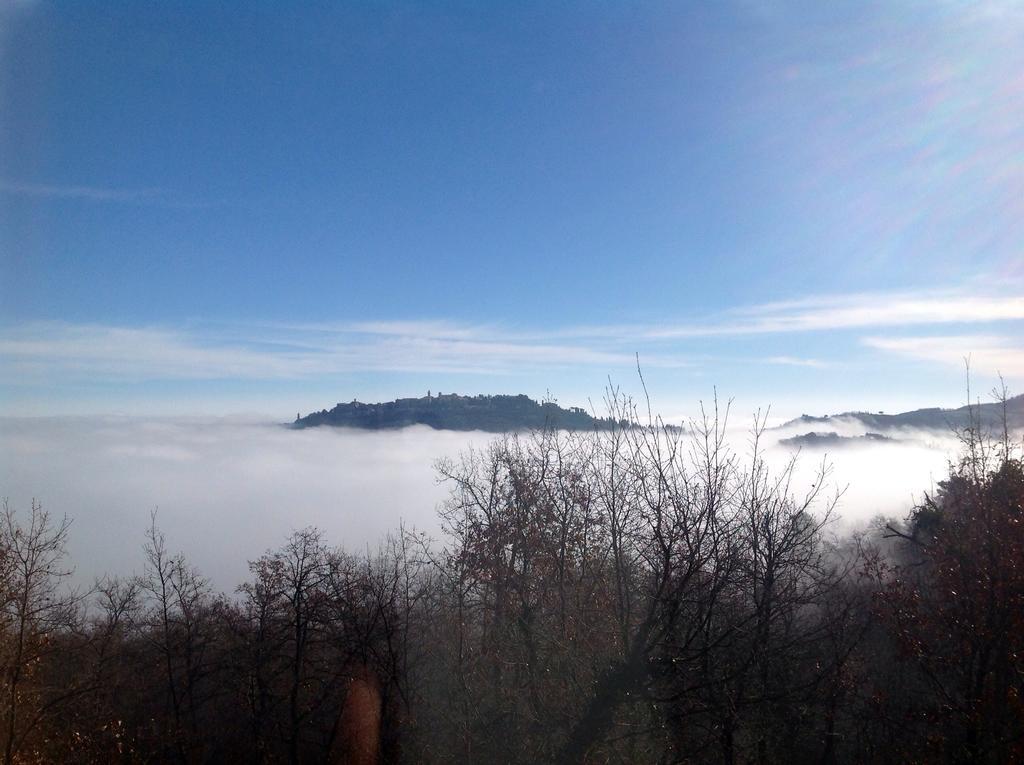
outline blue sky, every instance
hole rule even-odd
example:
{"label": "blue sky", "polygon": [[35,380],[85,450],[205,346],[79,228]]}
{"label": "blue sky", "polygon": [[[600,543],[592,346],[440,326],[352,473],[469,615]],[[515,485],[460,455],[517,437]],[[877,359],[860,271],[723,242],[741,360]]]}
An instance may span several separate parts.
{"label": "blue sky", "polygon": [[283,417],[350,399],[374,400],[433,391],[546,393],[570,404],[599,398],[609,378],[634,391],[637,353],[658,405],[674,415],[717,388],[751,406],[773,404],[781,414],[958,403],[963,396],[963,357],[970,354],[978,390],[987,390],[1000,370],[1015,391],[1024,384],[1024,7],[1011,2],[431,3],[60,3],[14,0],[0,9],[0,410],[7,413],[223,413],[245,410]]}

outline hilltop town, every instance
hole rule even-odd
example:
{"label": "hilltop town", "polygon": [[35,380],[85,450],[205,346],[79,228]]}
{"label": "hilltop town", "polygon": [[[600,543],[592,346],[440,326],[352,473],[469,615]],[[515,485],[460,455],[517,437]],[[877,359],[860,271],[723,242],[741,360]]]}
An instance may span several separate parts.
{"label": "hilltop town", "polygon": [[425,425],[437,429],[465,431],[508,432],[555,426],[563,430],[583,430],[606,429],[616,425],[615,421],[605,418],[596,418],[581,407],[564,408],[551,401],[538,402],[525,395],[487,395],[465,396],[453,393],[445,394],[428,392],[425,397],[400,399],[379,403],[363,403],[355,400],[303,416],[297,416],[291,427],[304,428],[324,425],[368,429],[392,429],[415,425]]}

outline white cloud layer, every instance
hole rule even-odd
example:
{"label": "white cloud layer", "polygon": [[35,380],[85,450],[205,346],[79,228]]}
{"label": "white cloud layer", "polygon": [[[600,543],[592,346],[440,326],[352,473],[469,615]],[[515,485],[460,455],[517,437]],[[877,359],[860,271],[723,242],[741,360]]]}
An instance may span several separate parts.
{"label": "white cloud layer", "polygon": [[[81,583],[105,573],[128,574],[141,571],[143,534],[153,508],[172,548],[183,552],[218,588],[230,591],[247,576],[247,561],[282,543],[291,530],[313,525],[323,529],[330,541],[356,550],[373,545],[402,521],[432,533],[437,533],[436,507],[447,495],[447,488],[437,482],[433,461],[490,441],[490,434],[433,431],[427,428],[372,432],[325,428],[294,431],[262,422],[235,420],[97,418],[0,419],[0,496],[7,496],[15,508],[26,509],[34,496],[53,514],[73,518],[70,551]],[[832,485],[850,486],[839,509],[844,524],[858,524],[880,513],[902,516],[941,475],[955,446],[933,433],[927,440],[841,450],[833,455]],[[806,453],[798,477],[806,486],[822,456]],[[770,461],[778,466],[788,459],[789,451],[778,448],[769,450]],[[740,426],[732,438],[738,449],[747,442]]]}
{"label": "white cloud layer", "polygon": [[435,481],[434,458],[454,454],[482,436],[415,428],[397,432],[355,432],[327,429],[295,431],[263,422],[183,419],[139,419],[123,418],[7,419],[0,426],[0,496],[9,497],[15,508],[26,508],[34,496],[53,514],[72,517],[71,550],[79,580],[86,582],[106,572],[128,574],[141,571],[143,533],[155,508],[171,547],[183,551],[218,587],[230,590],[245,577],[247,561],[280,544],[292,530],[312,525],[322,528],[334,543],[357,549],[374,544],[401,521],[434,531],[435,505],[446,493]]}

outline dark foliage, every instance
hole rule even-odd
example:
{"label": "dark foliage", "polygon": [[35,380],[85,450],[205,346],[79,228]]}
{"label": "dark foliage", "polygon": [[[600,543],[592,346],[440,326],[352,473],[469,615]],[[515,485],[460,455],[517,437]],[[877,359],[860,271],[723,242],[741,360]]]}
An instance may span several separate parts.
{"label": "dark foliage", "polygon": [[477,430],[498,433],[550,428],[574,431],[612,428],[618,424],[608,419],[597,418],[578,407],[563,408],[551,401],[537,402],[524,395],[461,396],[457,394],[429,394],[425,397],[401,399],[380,403],[338,403],[334,408],[297,417],[291,427],[302,428],[322,425],[368,429],[387,429],[418,425],[426,425],[436,429],[467,431]]}

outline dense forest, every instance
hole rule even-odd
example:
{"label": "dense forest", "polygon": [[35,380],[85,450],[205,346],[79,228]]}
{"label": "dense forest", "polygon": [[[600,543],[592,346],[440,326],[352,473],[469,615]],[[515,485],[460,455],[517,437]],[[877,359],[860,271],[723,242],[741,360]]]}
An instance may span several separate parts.
{"label": "dense forest", "polygon": [[[832,532],[839,496],[830,494],[827,465],[806,488],[795,479],[795,463],[770,471],[759,438],[765,423],[755,421],[749,450],[734,451],[725,437],[729,411],[715,407],[685,430],[649,424],[574,432],[545,429],[497,438],[489,447],[437,465],[450,490],[439,540],[400,527],[371,552],[355,553],[334,546],[315,529],[303,529],[250,564],[250,577],[232,593],[218,595],[185,558],[170,551],[155,517],[146,537],[144,576],[103,580],[87,592],[71,589],[65,550],[70,524],[42,507],[5,507],[0,534],[0,744],[4,763],[212,762],[741,763],[1000,763],[1024,761],[1024,469],[1010,432],[970,421],[959,431],[963,450],[946,477],[906,519],[880,521],[856,536]],[[641,421],[631,403],[612,397],[607,417],[614,423]]]}

